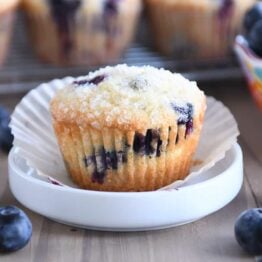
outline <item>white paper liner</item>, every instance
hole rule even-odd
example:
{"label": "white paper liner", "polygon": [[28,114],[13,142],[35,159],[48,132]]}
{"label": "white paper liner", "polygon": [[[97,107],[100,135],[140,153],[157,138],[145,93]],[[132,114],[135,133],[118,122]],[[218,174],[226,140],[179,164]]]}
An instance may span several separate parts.
{"label": "white paper liner", "polygon": [[[74,78],[68,77],[61,80],[54,80],[49,83],[40,85],[26,95],[16,107],[11,117],[10,127],[14,136],[14,146],[20,149],[19,151],[29,166],[36,170],[34,177],[43,181],[61,186],[67,186],[77,188],[78,186],[73,183],[67,173],[57,142],[51,121],[51,116],[49,110],[49,102],[56,92],[67,84],[72,82]],[[186,182],[189,184],[191,178],[194,178],[215,165],[219,160],[223,159],[227,151],[236,143],[239,132],[236,121],[228,109],[220,102],[211,97],[207,97],[207,109],[205,117],[204,124],[197,151],[194,158],[195,165],[192,166],[190,174],[184,180],[178,181],[158,190],[165,190],[176,189]]]}

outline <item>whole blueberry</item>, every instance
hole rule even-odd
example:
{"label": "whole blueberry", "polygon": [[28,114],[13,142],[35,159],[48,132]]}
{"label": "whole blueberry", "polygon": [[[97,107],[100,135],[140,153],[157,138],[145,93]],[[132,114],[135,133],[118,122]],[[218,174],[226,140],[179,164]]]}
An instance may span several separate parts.
{"label": "whole blueberry", "polygon": [[253,255],[262,255],[262,208],[253,208],[255,209],[250,209],[243,212],[238,218],[235,224],[235,235],[237,240],[239,244],[244,250]]}
{"label": "whole blueberry", "polygon": [[4,207],[0,207],[0,252],[10,252],[18,250],[24,247],[29,241],[31,237],[32,233],[32,225],[29,219],[23,211],[14,206],[8,206]]}
{"label": "whole blueberry", "polygon": [[262,20],[262,2],[257,2],[246,14],[244,20],[244,27],[247,32],[248,33],[249,33],[257,21]]}
{"label": "whole blueberry", "polygon": [[1,107],[0,108],[0,148],[6,151],[8,151],[11,149],[13,141],[13,135],[11,134],[11,130],[8,125],[9,125],[10,120],[10,116],[8,112],[5,108]]}
{"label": "whole blueberry", "polygon": [[261,57],[262,57],[262,20],[261,20],[257,22],[251,30],[247,40],[248,40],[249,47],[254,51],[254,53]]}

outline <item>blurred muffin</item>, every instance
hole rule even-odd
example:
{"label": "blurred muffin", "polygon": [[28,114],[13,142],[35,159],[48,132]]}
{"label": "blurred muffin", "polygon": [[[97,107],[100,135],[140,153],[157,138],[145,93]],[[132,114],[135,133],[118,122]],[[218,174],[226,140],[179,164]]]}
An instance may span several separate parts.
{"label": "blurred muffin", "polygon": [[28,27],[34,48],[40,58],[44,61],[60,65],[77,65],[81,64],[90,65],[105,64],[117,60],[122,54],[132,39],[141,7],[141,0],[23,0],[23,6],[26,14]]}
{"label": "blurred muffin", "polygon": [[146,0],[150,21],[154,35],[155,45],[159,51],[166,55],[173,55],[177,58],[219,58],[227,56],[231,53],[233,43],[236,35],[240,30],[243,16],[246,11],[256,0],[200,0],[196,1],[190,0]]}
{"label": "blurred muffin", "polygon": [[19,0],[0,0],[0,66],[4,63],[6,56],[8,52],[10,42],[13,26],[15,11],[16,7],[18,6]]}
{"label": "blurred muffin", "polygon": [[191,82],[179,74],[174,74],[163,69],[157,69],[149,66],[139,67],[129,67],[125,65],[121,65],[114,67],[106,67],[74,81],[71,85],[67,86],[58,92],[51,102],[51,112],[55,131],[65,163],[72,178],[80,187],[87,189],[109,191],[144,191],[155,190],[171,183],[176,180],[185,178],[189,173],[192,157],[197,146],[202,126],[206,103],[204,94],[198,88],[195,82]]}

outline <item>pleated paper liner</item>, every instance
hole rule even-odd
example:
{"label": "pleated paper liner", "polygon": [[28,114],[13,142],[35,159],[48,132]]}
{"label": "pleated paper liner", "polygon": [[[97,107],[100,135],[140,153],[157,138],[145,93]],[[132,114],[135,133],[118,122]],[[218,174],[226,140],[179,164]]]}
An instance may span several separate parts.
{"label": "pleated paper liner", "polygon": [[[60,152],[53,128],[49,108],[50,101],[57,91],[73,81],[75,78],[68,77],[61,80],[54,80],[49,83],[43,84],[39,86],[27,94],[16,107],[12,115],[10,124],[14,138],[14,145],[26,161],[29,166],[36,170],[36,172],[32,172],[33,176],[49,183],[77,188],[78,186],[74,184],[67,173],[62,156]],[[236,143],[239,132],[236,121],[228,109],[220,102],[211,97],[207,97],[207,109],[205,117],[204,124],[199,143],[189,175],[183,180],[177,181],[158,190],[164,190],[175,189],[181,186],[184,182],[190,183],[190,179],[200,175],[205,171],[214,166],[219,160],[223,159],[227,151]]]}

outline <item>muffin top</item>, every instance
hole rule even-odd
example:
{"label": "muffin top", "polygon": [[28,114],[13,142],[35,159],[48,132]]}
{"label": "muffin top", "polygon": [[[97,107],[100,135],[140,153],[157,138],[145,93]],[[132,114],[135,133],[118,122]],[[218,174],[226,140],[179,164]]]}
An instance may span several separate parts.
{"label": "muffin top", "polygon": [[181,75],[176,73],[174,74],[169,71],[148,66],[139,67],[123,65],[119,65],[114,67],[106,67],[90,73],[86,76],[78,78],[69,85],[59,90],[51,102],[51,112],[53,117],[56,121],[76,123],[80,126],[90,125],[98,130],[104,127],[120,128],[126,130],[144,130],[150,128],[160,128],[163,126],[173,126],[176,124],[185,124],[202,110],[205,109],[205,98],[204,94],[197,86],[196,82],[192,82],[186,79]]}

